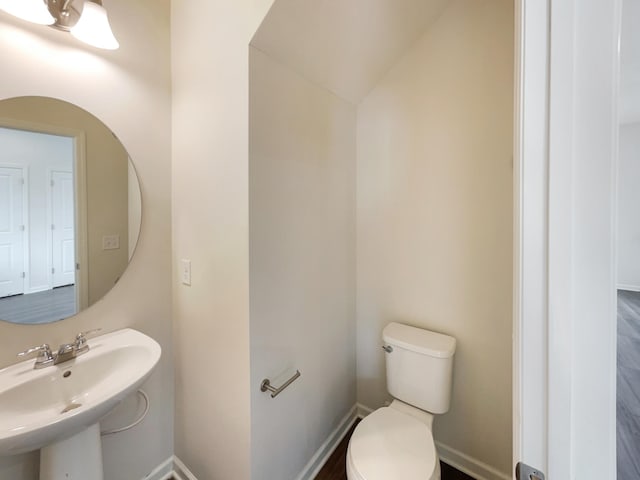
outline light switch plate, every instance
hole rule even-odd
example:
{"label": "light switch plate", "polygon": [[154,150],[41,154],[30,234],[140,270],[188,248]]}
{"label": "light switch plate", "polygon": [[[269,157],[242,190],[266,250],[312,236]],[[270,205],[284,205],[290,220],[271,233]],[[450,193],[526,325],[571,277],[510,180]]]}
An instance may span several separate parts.
{"label": "light switch plate", "polygon": [[103,250],[111,250],[118,249],[120,248],[119,235],[117,234],[113,234],[111,235],[107,235],[103,236],[102,242],[102,246]]}
{"label": "light switch plate", "polygon": [[187,259],[182,259],[181,262],[181,280],[182,284],[189,286],[191,285],[191,261]]}

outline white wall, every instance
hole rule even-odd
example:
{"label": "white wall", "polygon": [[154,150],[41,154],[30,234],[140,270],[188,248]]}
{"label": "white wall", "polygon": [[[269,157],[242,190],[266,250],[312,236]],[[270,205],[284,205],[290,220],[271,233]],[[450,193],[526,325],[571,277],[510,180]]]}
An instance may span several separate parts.
{"label": "white wall", "polygon": [[[248,243],[248,44],[272,0],[183,0],[172,4],[173,151],[172,182],[174,290],[173,298],[176,380],[176,453],[200,479],[226,479],[241,480],[250,478],[249,274]],[[192,260],[192,286],[179,285],[178,261],[184,258]]]}
{"label": "white wall", "polygon": [[622,123],[633,123],[640,122],[640,29],[637,28],[640,23],[640,0],[622,0],[622,14],[620,48],[620,91],[619,114]]}
{"label": "white wall", "polygon": [[[122,141],[136,165],[141,180],[144,211],[140,244],[131,264],[116,286],[104,299],[72,319],[48,325],[26,326],[0,323],[0,365],[5,366],[15,362],[15,351],[45,342],[55,345],[69,341],[78,331],[101,327],[106,331],[127,327],[139,329],[157,339],[163,347],[163,357],[157,371],[144,386],[152,401],[149,417],[135,429],[105,438],[103,442],[106,480],[129,480],[141,478],[173,453],[173,385],[171,335],[170,232],[171,228],[169,26],[169,1],[141,0],[134,2],[105,1],[114,31],[122,47],[114,52],[100,51],[79,43],[71,36],[48,28],[32,26],[0,12],[0,56],[3,60],[3,72],[0,78],[0,98],[30,95],[41,95],[55,97],[74,103],[102,119]],[[36,480],[38,454],[22,456],[0,458],[0,480]],[[110,421],[121,424],[130,420],[133,406],[126,402]]]}
{"label": "white wall", "polygon": [[28,182],[24,183],[28,193],[27,216],[24,220],[29,235],[24,247],[29,249],[29,261],[25,282],[25,293],[37,292],[51,288],[49,274],[51,266],[48,256],[49,245],[48,240],[48,214],[49,202],[48,198],[50,174],[51,169],[73,172],[73,142],[71,138],[12,129],[0,128],[0,165],[7,166],[11,164],[26,168]]}
{"label": "white wall", "polygon": [[618,171],[618,288],[640,291],[640,218],[637,213],[640,203],[640,123],[620,125]]}
{"label": "white wall", "polygon": [[638,184],[640,177],[640,31],[637,27],[640,17],[640,0],[625,0],[621,3],[623,8],[620,53],[621,60],[620,73],[620,116],[621,124],[619,134],[618,183],[618,287],[640,291],[640,221],[637,214],[638,205],[640,205],[640,191]]}
{"label": "white wall", "polygon": [[[249,152],[250,288],[252,476],[253,480],[294,479],[356,403],[355,374],[355,176],[356,110],[354,106],[300,76],[252,47],[250,54]],[[303,375],[275,399],[260,391],[261,379],[270,378],[277,387],[298,369]]]}
{"label": "white wall", "polygon": [[512,196],[513,40],[513,4],[504,0],[456,0],[378,84],[358,107],[357,176],[357,303],[358,401],[375,409],[389,398],[385,385],[384,360],[380,345],[381,330],[389,321],[399,321],[454,336],[458,341],[454,367],[453,399],[450,412],[435,419],[435,440],[450,448],[492,468],[494,476],[511,476]]}

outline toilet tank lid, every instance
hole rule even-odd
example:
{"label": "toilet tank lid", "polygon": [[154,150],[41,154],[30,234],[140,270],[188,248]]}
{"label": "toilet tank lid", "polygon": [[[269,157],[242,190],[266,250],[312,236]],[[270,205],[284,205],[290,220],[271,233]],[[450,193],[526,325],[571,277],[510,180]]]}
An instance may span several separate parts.
{"label": "toilet tank lid", "polygon": [[414,327],[394,322],[387,324],[383,331],[383,339],[385,343],[419,353],[439,358],[450,358],[455,353],[456,341],[453,337],[419,328]]}

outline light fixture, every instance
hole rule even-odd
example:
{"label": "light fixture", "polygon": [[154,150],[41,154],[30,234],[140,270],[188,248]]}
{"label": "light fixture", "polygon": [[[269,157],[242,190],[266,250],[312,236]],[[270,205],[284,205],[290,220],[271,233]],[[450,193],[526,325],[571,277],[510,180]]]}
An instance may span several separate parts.
{"label": "light fixture", "polygon": [[102,0],[0,0],[0,9],[15,16],[31,22],[48,25],[59,30],[70,32],[73,36],[90,45],[104,49],[118,49],[119,45],[111,30],[106,9],[102,5]]}
{"label": "light fixture", "polygon": [[109,22],[106,9],[102,5],[101,0],[87,0],[85,2],[81,17],[75,25],[71,29],[71,34],[75,37],[84,42],[98,48],[115,50],[119,48],[119,44],[112,32]]}

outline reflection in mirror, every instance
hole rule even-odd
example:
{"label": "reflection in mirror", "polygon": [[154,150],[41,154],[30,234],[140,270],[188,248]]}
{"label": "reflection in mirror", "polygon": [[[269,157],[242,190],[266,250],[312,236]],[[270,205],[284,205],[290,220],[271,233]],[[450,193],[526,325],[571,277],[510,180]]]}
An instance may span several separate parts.
{"label": "reflection in mirror", "polygon": [[103,297],[120,278],[132,257],[138,238],[141,220],[141,198],[138,180],[132,162],[122,144],[100,120],[77,106],[60,100],[42,97],[19,97],[0,101],[0,320],[24,324],[48,323],[69,317],[88,307]]}

